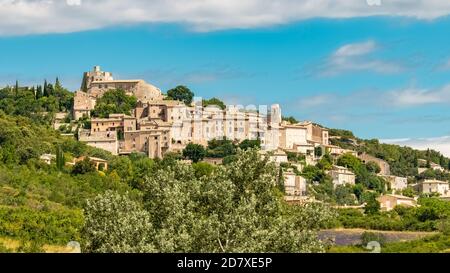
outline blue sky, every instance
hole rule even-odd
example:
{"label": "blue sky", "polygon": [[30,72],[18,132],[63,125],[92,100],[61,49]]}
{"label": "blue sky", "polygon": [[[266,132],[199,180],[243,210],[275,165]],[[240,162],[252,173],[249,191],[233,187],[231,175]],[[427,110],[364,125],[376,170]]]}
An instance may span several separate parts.
{"label": "blue sky", "polygon": [[[244,17],[228,18],[229,13],[214,12],[209,9],[190,13],[182,20],[172,19],[173,13],[149,22],[143,20],[110,22],[102,18],[79,25],[77,19],[70,20],[71,10],[44,6],[50,14],[55,10],[67,13],[63,20],[56,18],[53,24],[41,18],[26,21],[27,9],[35,8],[36,1],[21,1],[24,7],[22,19],[15,22],[13,16],[0,24],[0,86],[14,83],[16,79],[25,84],[36,84],[59,77],[64,85],[73,91],[79,87],[83,72],[91,69],[93,65],[101,65],[104,70],[113,72],[116,78],[141,78],[159,87],[164,91],[179,84],[188,85],[198,96],[223,98],[227,103],[252,104],[281,103],[284,115],[292,115],[302,120],[312,120],[328,127],[345,128],[364,138],[378,138],[420,147],[427,145],[450,154],[450,150],[446,136],[450,136],[450,36],[447,32],[450,28],[449,5],[442,1],[440,6],[429,8],[408,8],[408,16],[398,15],[402,9],[393,4],[378,14],[360,12],[360,1],[354,14],[344,14],[337,8],[330,10],[330,16],[312,15],[308,17],[300,12],[293,14],[281,9],[261,17],[251,14]],[[13,0],[0,0],[0,15],[12,15],[7,5],[14,6]],[[137,1],[132,18],[139,18],[140,11],[149,8],[143,1]],[[426,5],[423,1],[414,0],[417,4]],[[93,3],[84,1],[81,6]],[[299,10],[305,7],[294,6]],[[101,0],[106,3],[115,1]]]}

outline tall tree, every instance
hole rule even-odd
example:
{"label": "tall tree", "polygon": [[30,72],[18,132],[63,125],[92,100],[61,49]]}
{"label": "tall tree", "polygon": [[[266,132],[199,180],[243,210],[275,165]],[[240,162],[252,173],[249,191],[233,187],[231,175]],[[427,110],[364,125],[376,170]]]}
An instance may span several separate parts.
{"label": "tall tree", "polygon": [[14,91],[14,98],[17,99],[19,95],[19,84],[17,79],[15,84]]}
{"label": "tall tree", "polygon": [[96,106],[92,112],[92,116],[96,117],[107,118],[111,114],[118,114],[122,113],[130,115],[132,109],[136,107],[137,102],[137,98],[133,96],[128,96],[124,90],[116,89],[118,90],[110,90],[105,93],[101,98],[97,99]]}
{"label": "tall tree", "polygon": [[219,99],[214,97],[208,100],[204,100],[202,101],[203,107],[212,106],[217,106],[223,110],[227,109],[226,108],[226,106],[224,102]]}
{"label": "tall tree", "polygon": [[190,105],[192,102],[194,95],[194,93],[187,87],[181,85],[169,90],[167,93],[167,95],[171,98],[175,100],[183,101],[186,105]]}
{"label": "tall tree", "polygon": [[36,99],[41,99],[39,98],[43,97],[43,90],[41,85],[38,85],[36,88]]}
{"label": "tall tree", "polygon": [[197,144],[189,143],[185,148],[183,151],[183,156],[191,160],[192,160],[192,162],[196,163],[202,160],[206,155],[206,149],[201,145]]}
{"label": "tall tree", "polygon": [[191,165],[176,163],[166,169],[158,168],[154,174],[147,176],[143,185],[143,204],[131,201],[129,197],[108,192],[88,202],[85,212],[86,224],[82,235],[88,252],[142,252],[153,251],[165,253],[227,253],[242,252],[274,253],[325,252],[325,245],[317,238],[317,231],[335,217],[334,213],[323,204],[311,204],[286,206],[275,190],[278,171],[274,163],[270,163],[268,158],[262,159],[256,148],[238,153],[238,159],[225,166],[215,168],[213,172],[207,173],[199,179]]}
{"label": "tall tree", "polygon": [[59,91],[63,89],[63,88],[60,82],[58,77],[56,77],[54,89],[56,90],[54,91]]}
{"label": "tall tree", "polygon": [[57,146],[56,155],[56,163],[58,170],[62,171],[65,165],[65,161],[64,152],[60,145]]}
{"label": "tall tree", "polygon": [[47,80],[44,81],[43,90],[43,96],[48,97],[49,95]]}

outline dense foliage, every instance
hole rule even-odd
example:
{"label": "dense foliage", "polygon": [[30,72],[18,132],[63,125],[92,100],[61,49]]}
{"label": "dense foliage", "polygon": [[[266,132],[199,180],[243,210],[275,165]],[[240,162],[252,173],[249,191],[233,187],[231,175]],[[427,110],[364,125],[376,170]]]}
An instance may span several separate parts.
{"label": "dense foliage", "polygon": [[318,240],[315,231],[331,219],[334,214],[321,204],[303,206],[285,207],[275,186],[277,174],[275,166],[266,159],[261,159],[256,149],[238,152],[237,160],[226,166],[219,166],[209,174],[197,176],[192,166],[184,164],[175,164],[157,170],[155,175],[148,175],[143,184],[143,202],[135,202],[113,192],[103,194],[88,202],[86,209],[86,224],[83,234],[86,250],[94,252],[142,252],[146,251],[169,252],[320,252],[325,250],[324,245]]}
{"label": "dense foliage", "polygon": [[72,109],[73,101],[73,93],[62,87],[58,79],[57,78],[55,85],[45,82],[43,88],[42,86],[32,87],[20,87],[18,83],[13,87],[8,86],[0,90],[0,110],[9,115],[22,116],[30,118],[36,123],[45,124],[52,121],[56,112],[69,111]]}
{"label": "dense foliage", "polygon": [[206,100],[204,99],[202,102],[202,103],[204,107],[211,106],[216,106],[225,111],[226,107],[225,103],[221,100],[217,98],[213,97],[215,98],[213,98]]}
{"label": "dense foliage", "polygon": [[188,87],[181,85],[167,91],[167,95],[169,99],[178,100],[183,102],[187,105],[189,105],[191,104],[193,100],[194,94]]}
{"label": "dense foliage", "polygon": [[437,231],[442,230],[442,226],[450,220],[450,203],[436,198],[420,198],[419,201],[420,207],[406,207],[398,206],[393,211],[387,212],[381,212],[365,214],[361,211],[354,209],[340,209],[337,221],[336,226],[342,226],[346,228],[360,228],[376,230],[386,230],[403,231],[407,230],[412,231]]}
{"label": "dense foliage", "polygon": [[[389,162],[391,173],[394,175],[406,177],[413,176],[418,176],[419,159],[423,159],[429,163],[434,163],[439,165],[445,169],[449,170],[450,159],[438,152],[430,149],[421,151],[413,149],[409,147],[402,147],[398,145],[384,144],[375,139],[367,140],[360,139],[355,137],[352,132],[346,130],[330,129],[330,137],[331,144],[339,146],[343,148],[355,150],[359,153],[366,153]],[[442,173],[434,171],[429,171],[428,176],[442,176]]]}
{"label": "dense foliage", "polygon": [[97,117],[104,118],[108,118],[110,114],[124,114],[129,115],[131,114],[131,110],[135,108],[137,103],[137,97],[127,95],[125,91],[120,89],[115,90],[110,90],[106,92],[102,97],[98,98],[94,109],[91,114],[92,116]]}
{"label": "dense foliage", "polygon": [[282,120],[285,121],[286,121],[292,124],[297,124],[299,122],[295,117],[291,116],[287,117],[282,117]]}

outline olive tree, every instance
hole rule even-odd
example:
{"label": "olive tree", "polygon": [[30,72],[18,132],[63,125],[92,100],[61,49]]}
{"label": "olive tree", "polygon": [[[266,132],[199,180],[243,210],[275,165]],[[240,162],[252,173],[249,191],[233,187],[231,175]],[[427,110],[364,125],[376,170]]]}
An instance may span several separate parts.
{"label": "olive tree", "polygon": [[[276,187],[277,175],[277,167],[266,158],[262,158],[256,148],[245,151],[239,151],[235,160],[227,165],[214,168],[209,175],[196,176],[192,166],[180,163],[176,163],[147,177],[143,185],[143,208],[123,197],[98,196],[94,204],[86,207],[87,219],[85,231],[90,251],[131,250],[144,250],[144,246],[159,252],[192,252],[196,253],[213,252],[219,253],[266,252],[323,252],[326,246],[318,239],[316,231],[326,222],[333,218],[334,214],[325,206],[308,205],[291,207],[284,203]],[[140,240],[135,237],[136,233],[153,236],[151,240]],[[132,222],[135,226],[134,231],[127,228]],[[124,232],[132,232],[129,236],[121,237]],[[105,223],[115,225],[104,229]],[[110,212],[113,207],[116,212]]]}

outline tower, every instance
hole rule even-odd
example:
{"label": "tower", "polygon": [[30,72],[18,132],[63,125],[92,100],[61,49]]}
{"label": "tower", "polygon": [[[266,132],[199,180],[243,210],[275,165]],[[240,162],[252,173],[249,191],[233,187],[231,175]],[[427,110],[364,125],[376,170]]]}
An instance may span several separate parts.
{"label": "tower", "polygon": [[108,72],[101,71],[101,67],[99,66],[94,66],[93,70],[89,72],[84,72],[81,88],[81,90],[87,93],[90,87],[93,82],[98,82],[113,81],[112,73]]}
{"label": "tower", "polygon": [[270,123],[273,124],[280,124],[282,121],[281,109],[279,104],[273,104],[272,106],[271,104],[270,119]]}

